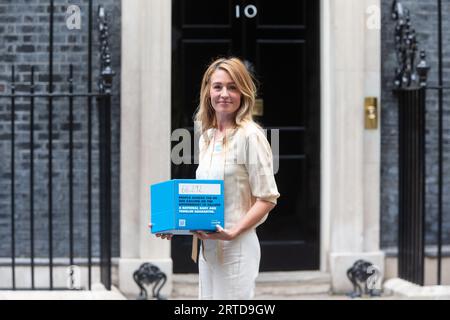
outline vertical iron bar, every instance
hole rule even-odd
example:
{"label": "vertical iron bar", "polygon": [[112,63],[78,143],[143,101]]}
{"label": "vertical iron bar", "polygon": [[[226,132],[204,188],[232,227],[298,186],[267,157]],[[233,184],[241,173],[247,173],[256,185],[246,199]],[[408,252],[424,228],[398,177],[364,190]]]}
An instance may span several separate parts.
{"label": "vertical iron bar", "polygon": [[415,235],[414,231],[415,225],[414,223],[416,218],[417,213],[416,208],[416,200],[415,193],[417,185],[416,184],[416,169],[415,162],[416,164],[415,154],[416,150],[415,146],[416,128],[415,124],[416,120],[416,105],[414,100],[415,94],[415,90],[410,92],[410,133],[410,179],[411,177],[410,194],[411,196],[410,201],[411,209],[409,223],[410,221],[410,243],[411,273],[411,277],[414,283],[415,269],[416,271],[415,256],[415,238],[414,240]]}
{"label": "vertical iron bar", "polygon": [[441,262],[442,254],[441,250],[442,244],[442,204],[443,174],[443,111],[443,96],[442,87],[443,83],[442,62],[442,7],[441,0],[438,0],[438,84],[439,88],[438,93],[438,106],[439,110],[438,121],[438,130],[439,134],[438,145],[438,216],[438,236],[437,242],[438,249],[437,260],[437,284],[441,286]]}
{"label": "vertical iron bar", "polygon": [[105,197],[106,205],[105,203],[106,223],[106,243],[107,271],[107,289],[111,291],[111,265],[112,251],[111,230],[112,208],[111,203],[112,199],[111,194],[111,94],[106,95],[106,104],[105,113],[106,117],[105,122],[105,131],[106,148],[105,152],[106,172],[106,182],[107,184],[105,188]]}
{"label": "vertical iron bar", "polygon": [[412,224],[411,229],[411,253],[412,257],[413,273],[412,277],[416,283],[418,267],[417,262],[417,235],[416,231],[417,227],[417,217],[419,213],[418,210],[417,201],[419,200],[417,196],[418,185],[417,176],[418,163],[417,150],[418,152],[417,143],[418,130],[417,125],[418,118],[417,109],[417,103],[416,99],[417,95],[417,90],[415,89],[412,93],[411,97],[412,99],[412,108],[411,112],[412,124],[412,140],[411,138],[412,149],[411,160],[413,164],[411,173],[412,175],[412,202],[413,208],[412,213],[413,213],[411,221]]}
{"label": "vertical iron bar", "polygon": [[[89,95],[88,100],[88,167],[88,233],[88,288],[90,291],[92,280],[92,240],[91,236],[92,232],[92,199],[91,160],[91,144],[92,134],[91,130],[92,120],[92,99]],[[93,10],[93,1],[89,0],[89,7],[88,34],[88,73],[87,77],[88,81],[88,92],[91,93],[92,91],[92,40],[93,24],[92,20]]]}
{"label": "vertical iron bar", "polygon": [[407,110],[408,98],[408,93],[406,90],[404,93],[404,104],[403,108],[404,126],[404,156],[403,167],[405,172],[404,181],[405,185],[404,186],[404,210],[403,214],[404,222],[403,220],[404,226],[404,254],[405,270],[404,270],[407,280],[409,276],[408,273],[409,268],[408,245],[408,214],[409,208],[408,203],[409,199],[408,192],[408,185],[409,181],[408,176],[408,134],[408,120],[407,116],[408,108]]}
{"label": "vertical iron bar", "polygon": [[404,194],[403,190],[404,186],[404,173],[402,169],[403,165],[404,157],[403,158],[404,150],[403,136],[404,128],[403,110],[404,98],[404,91],[399,89],[398,120],[399,128],[398,132],[399,132],[398,140],[399,146],[399,160],[398,164],[399,178],[399,225],[398,248],[398,272],[400,277],[404,279],[404,219],[403,215],[404,209]]}
{"label": "vertical iron bar", "polygon": [[48,90],[49,94],[48,107],[48,122],[49,124],[48,129],[49,133],[48,138],[49,158],[48,163],[48,206],[49,240],[49,253],[50,289],[53,289],[53,233],[52,190],[52,129],[53,107],[52,103],[53,103],[51,94],[53,91],[53,30],[54,8],[54,0],[50,0],[49,34],[49,75]]}
{"label": "vertical iron bar", "polygon": [[420,154],[419,143],[420,129],[419,125],[420,121],[418,94],[419,90],[415,89],[412,96],[414,108],[412,113],[413,121],[413,153],[412,160],[414,164],[412,173],[414,177],[413,184],[413,192],[414,214],[412,222],[413,223],[412,234],[412,241],[413,245],[412,249],[414,270],[414,275],[413,277],[417,282],[419,278],[419,268],[420,264],[418,260],[419,256],[418,252],[419,246],[418,219],[420,216],[420,205],[419,207],[420,199],[419,195],[420,187]]}
{"label": "vertical iron bar", "polygon": [[112,209],[111,202],[112,198],[111,193],[111,94],[108,94],[106,98],[106,111],[105,109],[106,117],[106,136],[107,150],[106,167],[108,171],[106,172],[107,180],[106,199],[107,203],[107,207],[106,214],[107,214],[106,221],[106,225],[107,245],[106,249],[108,250],[107,254],[108,278],[108,290],[111,290],[111,264],[112,252],[111,229]]}
{"label": "vertical iron bar", "polygon": [[100,98],[99,110],[100,156],[100,221],[101,251],[101,272],[102,282],[109,291],[111,287],[111,238],[110,228],[111,208],[111,177],[110,173],[111,169],[110,158],[110,142],[111,138],[110,131],[110,110],[111,102],[110,95],[106,94]]}
{"label": "vertical iron bar", "polygon": [[105,228],[104,224],[105,220],[105,203],[104,199],[105,181],[105,164],[104,157],[105,149],[104,118],[104,97],[100,97],[98,106],[99,108],[98,116],[99,126],[99,158],[100,166],[99,170],[100,180],[100,189],[99,193],[100,199],[99,198],[100,209],[99,213],[100,217],[100,271],[101,281],[106,287],[107,281],[105,278],[105,274],[104,270],[105,266],[105,235],[104,237]]}
{"label": "vertical iron bar", "polygon": [[420,137],[422,133],[420,129],[421,118],[420,109],[421,111],[420,89],[416,88],[412,93],[412,102],[413,106],[412,115],[412,136],[413,134],[412,145],[413,150],[412,157],[413,165],[412,172],[413,178],[412,199],[414,207],[413,213],[411,239],[412,244],[413,274],[413,279],[415,283],[422,285],[420,278],[421,278],[420,261],[420,253],[419,255],[420,247],[420,218],[422,214],[420,202],[421,188],[420,177],[422,164],[421,161]]}
{"label": "vertical iron bar", "polygon": [[15,107],[15,67],[13,64],[11,72],[11,95],[12,93],[11,102],[11,249],[12,271],[12,285],[14,291],[16,289],[15,276],[15,145]]}
{"label": "vertical iron bar", "polygon": [[421,244],[420,257],[421,264],[420,268],[422,273],[421,278],[422,283],[425,284],[425,219],[426,211],[425,207],[426,199],[426,88],[421,88],[421,101],[422,105],[421,116],[422,121],[421,126],[421,133],[422,131],[421,139],[421,146],[422,154],[421,152],[422,167],[421,171],[422,177],[421,184],[422,214],[420,223],[421,227],[420,231],[421,233]]}
{"label": "vertical iron bar", "polygon": [[31,265],[31,279],[32,289],[36,288],[35,287],[34,266],[34,195],[33,191],[34,183],[34,95],[34,66],[31,66],[30,95],[31,93],[30,102],[30,235]]}
{"label": "vertical iron bar", "polygon": [[408,202],[407,221],[407,232],[408,264],[408,277],[411,282],[412,276],[413,267],[412,254],[412,241],[412,217],[413,211],[412,200],[413,202],[412,193],[412,159],[411,155],[413,151],[412,148],[412,144],[411,140],[412,136],[411,132],[412,130],[412,105],[411,92],[409,91],[407,96],[408,98],[407,111],[406,115],[407,115],[408,126],[407,155],[408,166],[407,167],[408,172],[407,174],[408,180],[407,184],[408,188],[408,197],[407,204]]}
{"label": "vertical iron bar", "polygon": [[72,97],[73,91],[73,66],[74,65],[70,64],[69,77],[69,90],[70,94],[69,99],[69,230],[69,245],[70,263],[71,267],[74,263],[73,262],[74,251],[73,253],[73,95]]}
{"label": "vertical iron bar", "polygon": [[406,186],[406,209],[405,213],[406,227],[406,245],[405,243],[407,260],[406,259],[407,273],[408,280],[411,280],[411,241],[410,243],[411,235],[410,236],[411,228],[411,169],[411,147],[410,143],[411,121],[411,105],[410,92],[408,91],[406,95],[406,104],[404,109],[406,121],[406,142],[405,140],[406,150],[405,156],[406,164],[406,179],[407,177]]}
{"label": "vertical iron bar", "polygon": [[408,94],[409,93],[405,92],[404,97],[403,115],[404,119],[404,159],[403,168],[405,173],[404,182],[405,182],[404,189],[404,220],[403,222],[405,226],[404,231],[404,236],[405,240],[404,244],[405,264],[405,274],[407,280],[409,276],[408,272],[409,268],[408,263],[409,265],[408,248],[408,210],[409,212],[408,203],[409,199],[408,192],[408,185],[409,181],[408,176],[408,149],[408,121],[407,114]]}
{"label": "vertical iron bar", "polygon": [[414,235],[415,237],[414,229],[415,225],[414,223],[416,215],[415,197],[414,197],[416,188],[415,169],[415,161],[416,163],[415,154],[415,143],[416,129],[415,124],[416,116],[415,111],[416,113],[415,107],[416,107],[414,99],[415,90],[411,90],[409,95],[410,101],[409,109],[410,131],[410,152],[409,156],[410,164],[410,196],[411,194],[410,203],[411,209],[409,215],[410,229],[409,227],[410,245],[409,244],[411,264],[410,267],[410,278],[414,281],[415,272],[416,268],[415,263],[415,242]]}
{"label": "vertical iron bar", "polygon": [[104,266],[105,262],[104,245],[105,247],[104,238],[104,201],[103,197],[104,193],[104,155],[104,128],[103,130],[104,123],[103,119],[104,101],[104,97],[100,97],[98,100],[98,104],[99,112],[98,110],[99,140],[99,161],[100,165],[99,172],[100,181],[99,188],[99,216],[100,224],[99,222],[100,231],[99,229],[100,239],[100,275],[102,284],[106,285],[104,277]]}
{"label": "vertical iron bar", "polygon": [[409,221],[408,235],[409,233],[409,246],[410,268],[410,279],[414,282],[415,265],[414,262],[414,221],[416,212],[415,211],[415,201],[414,197],[415,185],[415,161],[414,157],[415,153],[414,145],[415,131],[415,114],[414,91],[409,91],[409,124],[410,128],[409,137],[409,148],[410,146],[409,156],[410,172],[409,170],[410,182],[409,190],[410,196],[410,209],[408,223]]}
{"label": "vertical iron bar", "polygon": [[401,140],[402,136],[401,134],[402,130],[401,115],[402,95],[402,91],[398,91],[398,147],[398,175],[399,179],[398,186],[398,224],[397,253],[397,270],[399,277],[402,277],[402,227],[402,194],[401,190],[402,184],[402,171],[400,170],[402,159],[402,145]]}
{"label": "vertical iron bar", "polygon": [[424,106],[422,103],[422,90],[424,89],[419,89],[417,93],[417,102],[419,107],[417,112],[419,121],[418,122],[418,131],[420,134],[418,138],[418,151],[417,158],[420,165],[419,165],[417,173],[418,177],[418,191],[417,195],[418,201],[418,211],[420,214],[417,218],[417,237],[418,249],[417,247],[418,272],[419,283],[423,284],[423,275],[422,262],[421,249],[423,245],[421,237],[422,235],[421,229],[422,227],[422,219],[424,212],[422,209],[422,204],[423,200],[422,195],[423,185],[422,181],[423,179],[422,175],[424,163],[422,160],[422,156],[425,151],[422,147],[422,138],[425,133],[422,129],[423,115],[422,113]]}
{"label": "vertical iron bar", "polygon": [[405,184],[405,174],[403,168],[405,168],[405,162],[404,158],[405,150],[404,138],[405,124],[405,120],[403,115],[404,111],[405,95],[405,91],[401,90],[400,93],[401,100],[400,105],[399,123],[400,125],[399,133],[400,137],[400,150],[401,148],[400,157],[399,169],[400,177],[400,215],[401,220],[400,225],[401,236],[400,237],[401,243],[400,247],[401,251],[400,257],[401,261],[401,276],[405,278],[405,238],[405,221],[404,217],[405,207],[405,190],[404,192]]}

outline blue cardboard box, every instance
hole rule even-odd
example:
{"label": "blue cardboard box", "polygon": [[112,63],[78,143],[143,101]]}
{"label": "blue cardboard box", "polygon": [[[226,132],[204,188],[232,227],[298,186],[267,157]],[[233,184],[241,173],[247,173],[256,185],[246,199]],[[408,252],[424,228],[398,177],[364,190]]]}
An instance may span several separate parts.
{"label": "blue cardboard box", "polygon": [[151,211],[152,233],[191,234],[191,231],[199,230],[210,231],[216,231],[216,224],[224,228],[224,187],[223,180],[175,179],[151,185],[150,189],[151,203]]}

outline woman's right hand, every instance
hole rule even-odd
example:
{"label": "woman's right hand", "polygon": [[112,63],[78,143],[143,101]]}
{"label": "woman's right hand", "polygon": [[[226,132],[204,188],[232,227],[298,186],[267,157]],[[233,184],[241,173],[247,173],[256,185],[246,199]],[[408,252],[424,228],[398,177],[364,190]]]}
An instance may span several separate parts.
{"label": "woman's right hand", "polygon": [[[173,236],[173,234],[167,234],[155,233],[156,237],[161,237],[159,238],[164,239],[171,240]],[[152,227],[152,223],[149,223],[148,227],[150,228],[150,231]]]}

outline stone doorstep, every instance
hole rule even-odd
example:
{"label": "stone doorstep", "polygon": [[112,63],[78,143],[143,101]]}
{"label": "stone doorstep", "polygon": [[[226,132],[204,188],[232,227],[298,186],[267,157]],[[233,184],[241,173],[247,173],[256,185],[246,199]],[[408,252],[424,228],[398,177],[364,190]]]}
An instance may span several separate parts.
{"label": "stone doorstep", "polygon": [[[318,271],[287,271],[285,272],[260,272],[256,280],[257,284],[290,284],[294,283],[303,284],[316,284],[331,283],[331,277],[329,273],[322,272]],[[173,274],[173,282],[177,284],[198,284],[198,274]]]}
{"label": "stone doorstep", "polygon": [[[317,271],[290,271],[288,272],[261,272],[256,281],[256,296],[271,295],[293,296],[311,294],[329,294],[331,287],[330,274]],[[196,297],[198,294],[198,274],[173,274],[173,286],[172,297]]]}
{"label": "stone doorstep", "polygon": [[421,286],[399,278],[394,278],[388,280],[384,283],[383,288],[386,293],[391,294],[400,298],[401,299],[435,299],[450,300],[450,286],[440,286],[436,285],[432,286]]}
{"label": "stone doorstep", "polygon": [[83,290],[79,291],[64,290],[46,291],[23,291],[19,290],[15,291],[0,291],[0,300],[126,300],[126,298],[116,287],[112,286],[111,291],[106,290],[102,284],[92,284],[92,291],[87,291]]}

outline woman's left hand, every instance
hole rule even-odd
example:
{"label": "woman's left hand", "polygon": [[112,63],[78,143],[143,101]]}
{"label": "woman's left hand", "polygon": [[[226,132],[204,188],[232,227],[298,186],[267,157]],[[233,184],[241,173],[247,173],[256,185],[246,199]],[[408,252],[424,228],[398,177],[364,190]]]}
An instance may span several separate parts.
{"label": "woman's left hand", "polygon": [[232,240],[238,236],[237,232],[233,230],[223,229],[220,225],[216,225],[217,232],[211,233],[207,233],[203,231],[198,231],[194,232],[201,240],[205,240],[209,239],[214,240],[224,240],[228,241]]}

